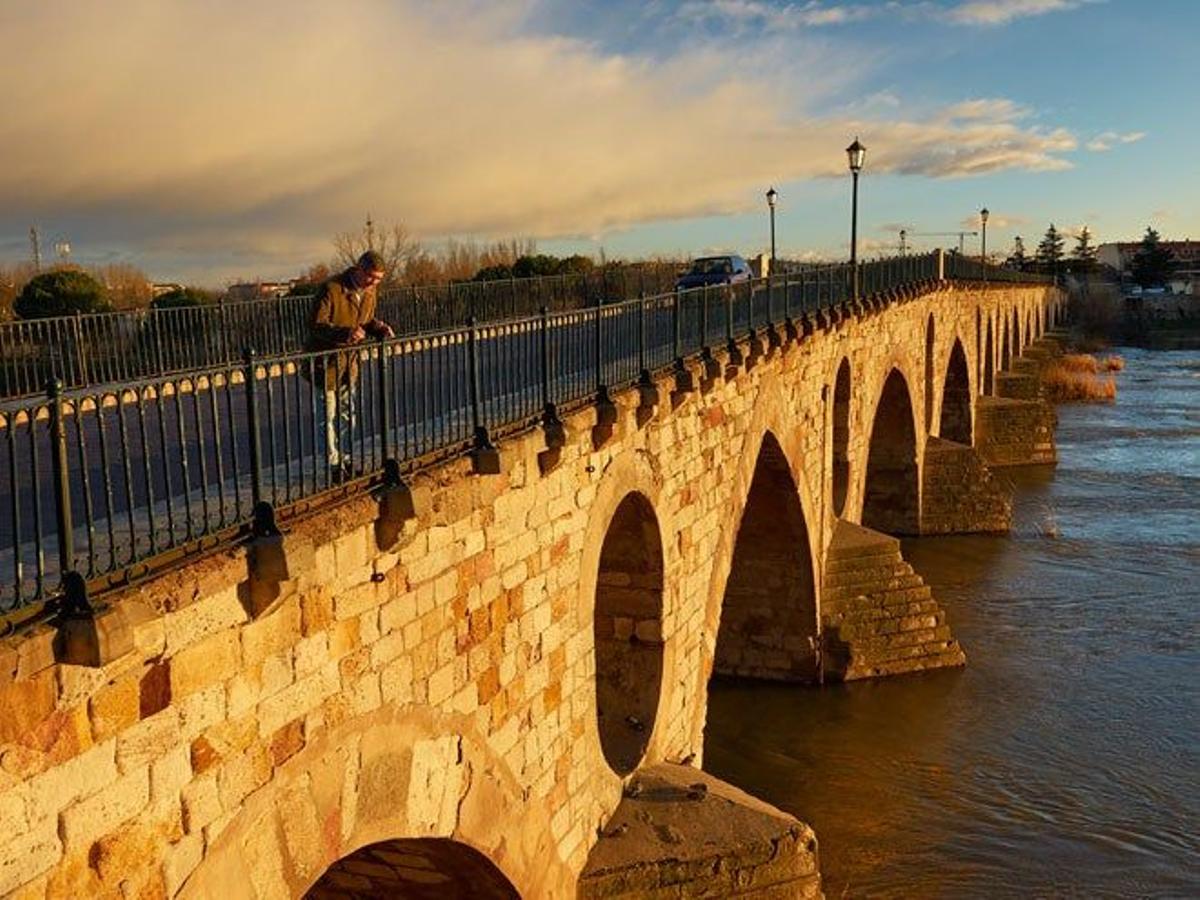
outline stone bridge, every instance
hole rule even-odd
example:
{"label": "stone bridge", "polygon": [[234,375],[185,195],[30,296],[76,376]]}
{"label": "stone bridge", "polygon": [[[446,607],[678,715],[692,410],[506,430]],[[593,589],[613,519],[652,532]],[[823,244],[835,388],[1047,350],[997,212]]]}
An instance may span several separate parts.
{"label": "stone bridge", "polygon": [[[1006,529],[1010,504],[988,466],[1053,461],[1053,413],[1038,397],[1037,371],[1064,298],[1049,286],[940,283],[819,317],[794,331],[765,334],[615,396],[616,421],[589,406],[565,417],[566,445],[552,451],[536,428],[500,444],[500,474],[475,474],[469,458],[444,460],[383,497],[364,494],[296,521],[283,537],[219,551],[110,597],[98,627],[132,632],[133,649],[89,667],[59,663],[64,635],[46,624],[19,629],[0,647],[0,893],[20,897],[557,897],[613,895],[676,896],[690,882],[697,895],[819,896],[815,841],[807,827],[700,772],[709,679],[713,673],[810,683],[962,664],[964,657],[936,600],[902,559],[894,535]],[[667,865],[617,859],[627,825],[613,827],[619,808],[643,795],[692,804],[682,826],[657,825]],[[738,839],[768,849],[718,860],[686,829],[703,827],[703,810],[738,825]]]}

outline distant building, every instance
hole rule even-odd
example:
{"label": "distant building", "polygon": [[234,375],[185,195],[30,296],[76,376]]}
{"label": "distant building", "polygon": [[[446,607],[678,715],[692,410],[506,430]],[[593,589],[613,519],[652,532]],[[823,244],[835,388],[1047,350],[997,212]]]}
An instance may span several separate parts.
{"label": "distant building", "polygon": [[[1161,241],[1160,246],[1170,250],[1176,259],[1177,264],[1169,285],[1171,290],[1177,293],[1200,292],[1200,241],[1185,240],[1183,241]],[[1118,242],[1100,244],[1097,248],[1097,257],[1100,262],[1123,273],[1127,272],[1133,259],[1141,245],[1140,241]]]}
{"label": "distant building", "polygon": [[286,294],[291,286],[291,282],[247,282],[229,285],[224,296],[227,301],[240,301],[262,299],[274,297],[280,297]]}
{"label": "distant building", "polygon": [[183,289],[183,285],[176,283],[154,283],[151,285],[152,293],[152,298],[156,299],[164,294]]}

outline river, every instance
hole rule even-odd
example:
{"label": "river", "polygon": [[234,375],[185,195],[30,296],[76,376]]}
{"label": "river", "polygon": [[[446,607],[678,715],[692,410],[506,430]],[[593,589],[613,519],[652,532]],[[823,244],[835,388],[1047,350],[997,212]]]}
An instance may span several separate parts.
{"label": "river", "polygon": [[1128,366],[1119,376],[1116,404],[1059,406],[1058,467],[1004,473],[1015,484],[1013,533],[906,541],[905,556],[931,584],[969,658],[965,669],[815,689],[713,683],[704,768],[794,814],[815,827],[828,898],[1200,897],[1200,422],[1200,352],[1122,351]]}

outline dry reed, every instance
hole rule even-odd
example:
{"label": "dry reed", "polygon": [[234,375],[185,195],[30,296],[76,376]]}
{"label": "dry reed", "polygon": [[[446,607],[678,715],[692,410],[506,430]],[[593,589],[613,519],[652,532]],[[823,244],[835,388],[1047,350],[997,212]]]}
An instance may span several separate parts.
{"label": "dry reed", "polygon": [[1113,374],[1101,375],[1101,370],[1111,373],[1124,366],[1120,357],[1109,357],[1100,362],[1093,356],[1081,354],[1068,354],[1054,361],[1042,372],[1042,383],[1048,398],[1054,402],[1114,402],[1116,395],[1116,383]]}
{"label": "dry reed", "polygon": [[1095,373],[1099,371],[1099,364],[1095,356],[1082,353],[1075,353],[1062,355],[1055,363],[1055,367],[1067,372],[1088,373]]}

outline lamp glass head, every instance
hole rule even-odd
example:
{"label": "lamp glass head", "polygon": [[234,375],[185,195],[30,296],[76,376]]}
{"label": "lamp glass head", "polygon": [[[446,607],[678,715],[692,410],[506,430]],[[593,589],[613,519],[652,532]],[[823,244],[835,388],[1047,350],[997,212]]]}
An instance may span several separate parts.
{"label": "lamp glass head", "polygon": [[856,137],[853,143],[846,148],[850,171],[857,173],[863,168],[865,157],[866,147],[861,144],[857,137]]}

